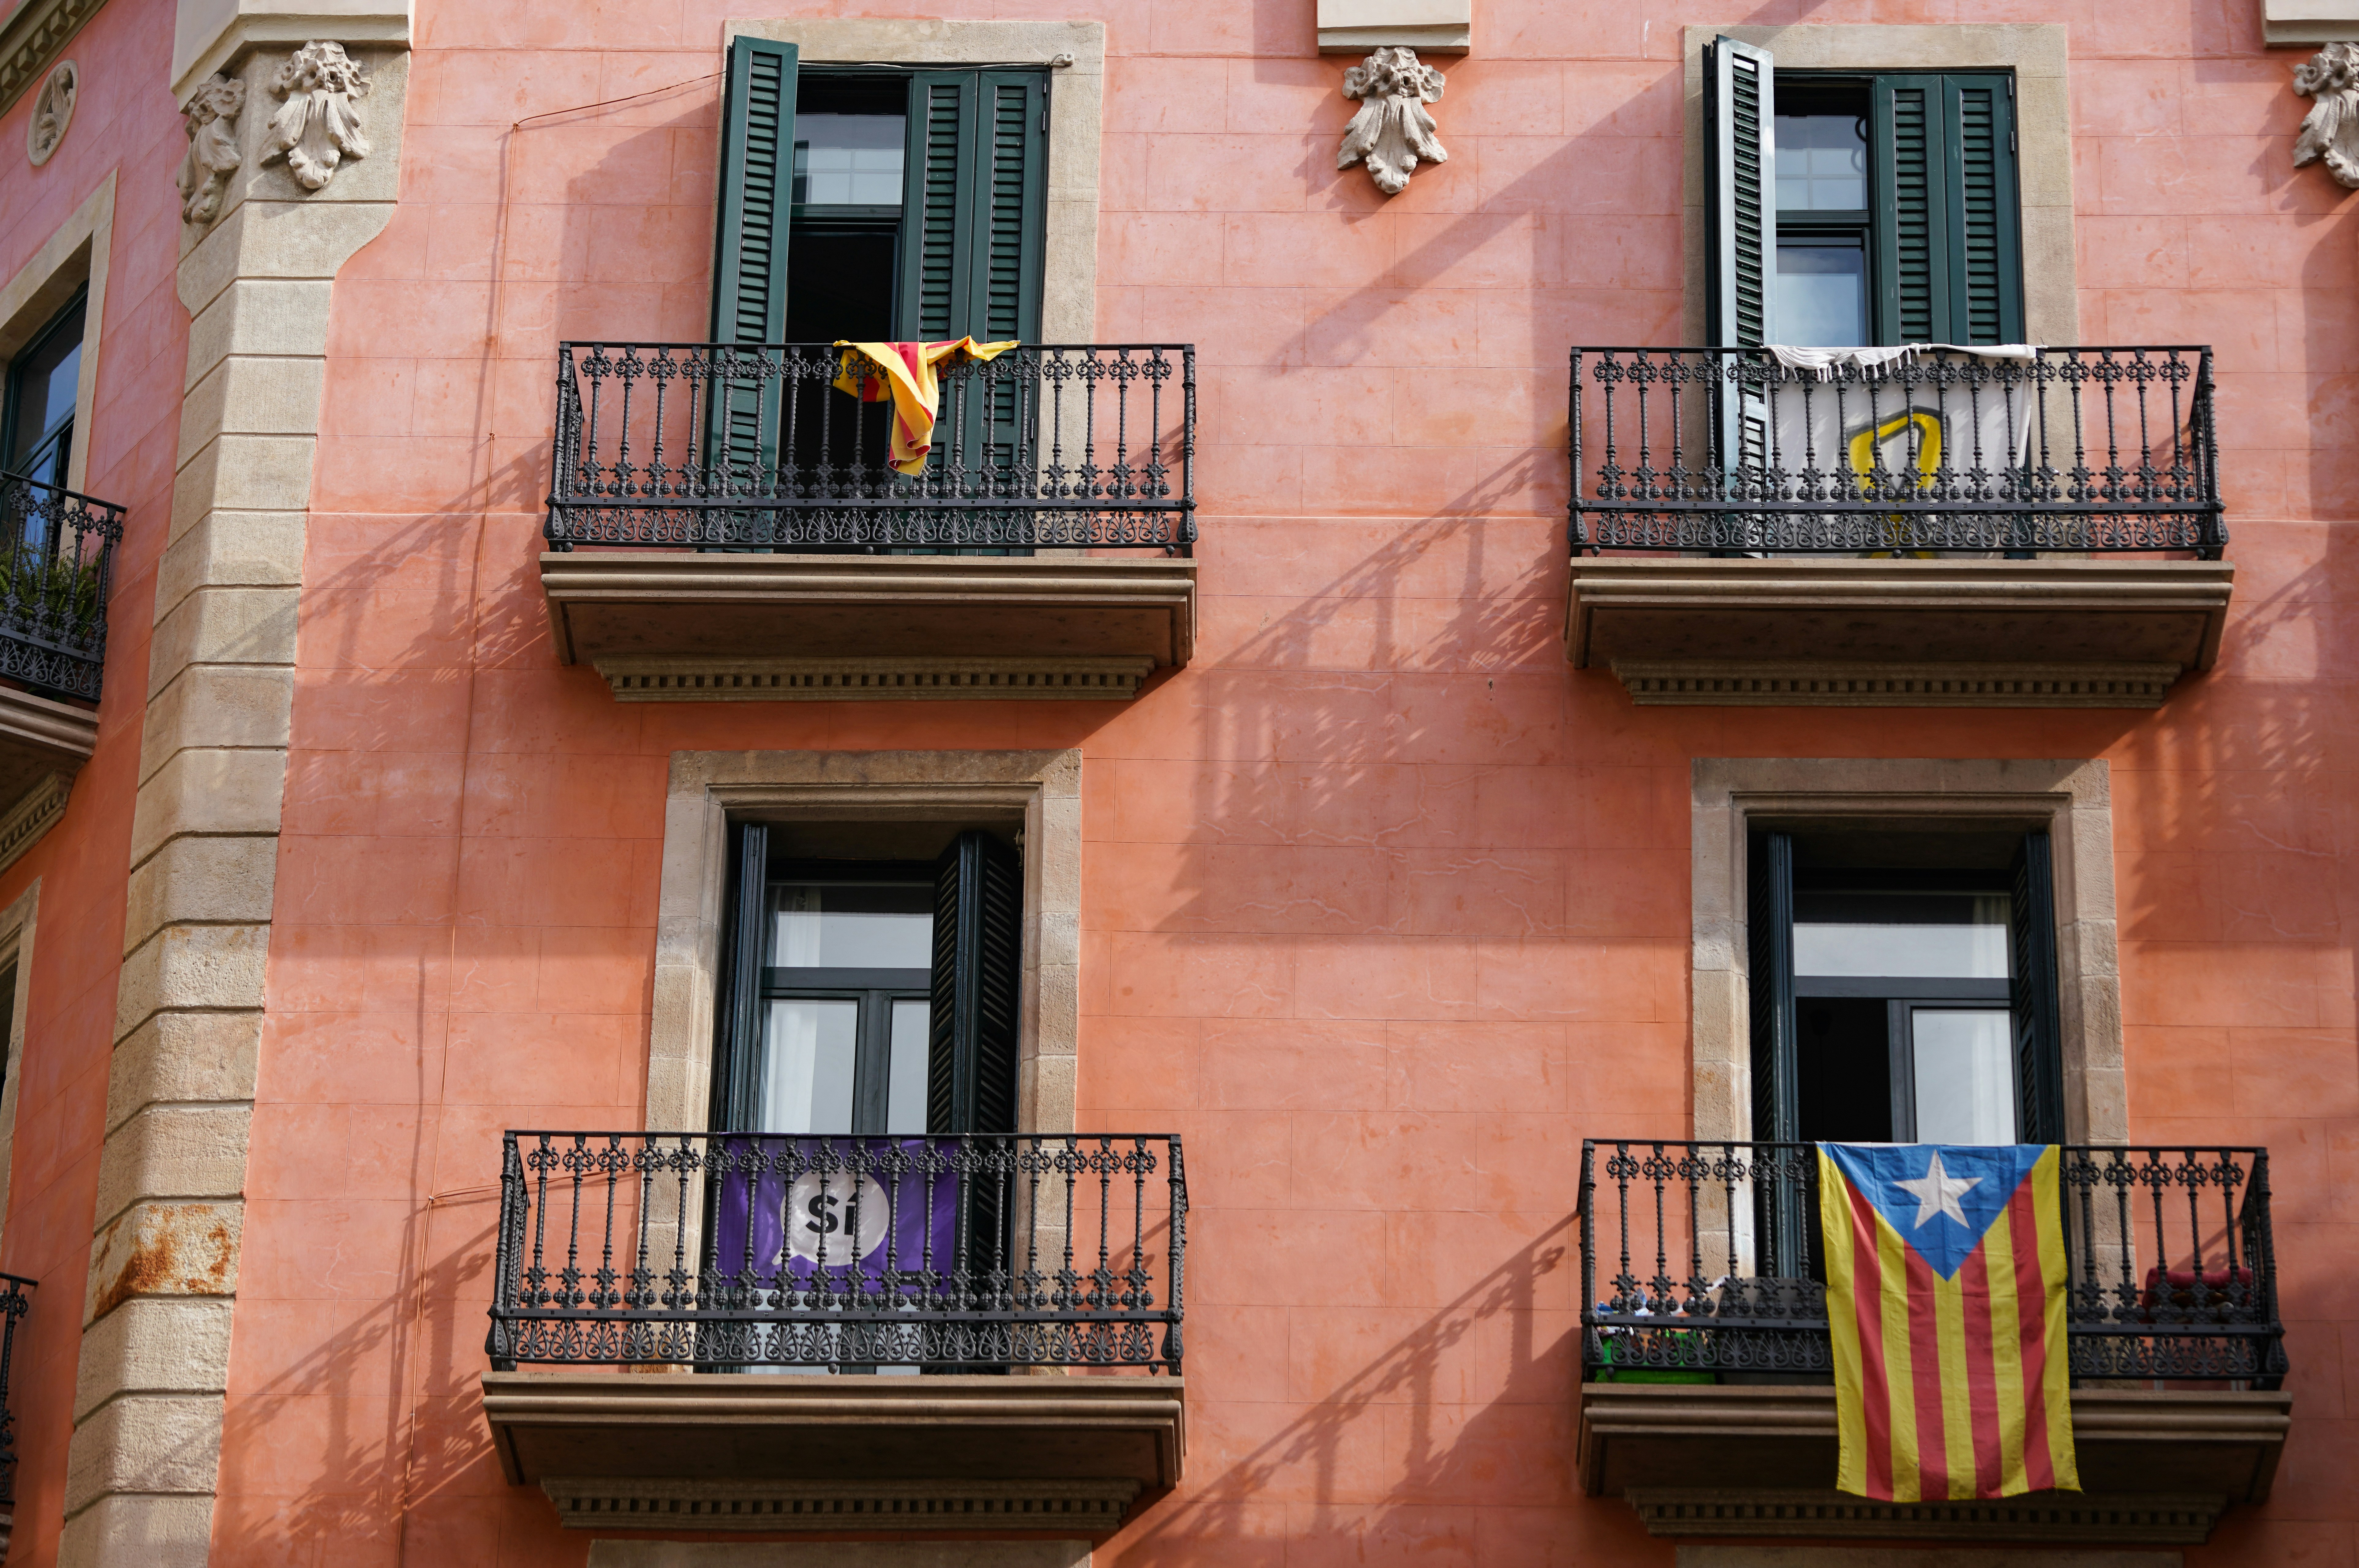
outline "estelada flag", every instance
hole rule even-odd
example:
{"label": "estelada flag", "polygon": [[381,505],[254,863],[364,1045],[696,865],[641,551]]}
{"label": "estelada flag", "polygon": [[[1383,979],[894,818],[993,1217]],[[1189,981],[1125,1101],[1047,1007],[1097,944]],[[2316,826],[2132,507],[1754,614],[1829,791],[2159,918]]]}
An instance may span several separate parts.
{"label": "estelada flag", "polygon": [[1820,1143],[1821,1199],[1840,1433],[1839,1489],[1859,1496],[1906,1502],[1999,1498],[2038,1489],[2080,1490],[2071,1422],[2066,1333],[2067,1271],[2056,1146],[1852,1145]]}
{"label": "estelada flag", "polygon": [[832,346],[845,350],[833,386],[867,402],[891,401],[896,408],[889,438],[889,461],[896,470],[910,477],[924,473],[939,412],[940,390],[937,370],[971,361],[987,361],[1018,345],[1016,341],[980,342],[969,336],[955,340],[924,342],[836,341]]}

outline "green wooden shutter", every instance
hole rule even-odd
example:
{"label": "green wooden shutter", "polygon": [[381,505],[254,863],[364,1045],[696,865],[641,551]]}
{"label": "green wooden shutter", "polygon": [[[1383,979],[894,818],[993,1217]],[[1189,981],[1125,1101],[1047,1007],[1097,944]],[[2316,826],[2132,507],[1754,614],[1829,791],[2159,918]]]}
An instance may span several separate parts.
{"label": "green wooden shutter", "polygon": [[2054,1142],[2063,1141],[2060,1000],[2052,891],[2054,883],[2050,837],[2044,831],[2027,834],[2013,860],[2010,921],[2010,990],[2019,1141]]}
{"label": "green wooden shutter", "polygon": [[[1754,1141],[1791,1142],[1799,1137],[1798,1026],[1793,963],[1794,884],[1792,839],[1787,833],[1770,832],[1753,836],[1748,848],[1748,976]],[[1761,1273],[1791,1278],[1804,1273],[1809,1221],[1800,1183],[1761,1182],[1756,1187],[1759,1237],[1756,1267]]]}
{"label": "green wooden shutter", "polygon": [[1951,181],[1950,227],[1953,238],[1951,276],[1951,341],[1980,344],[2023,341],[2019,204],[2011,77],[2000,75],[1951,75],[1944,80],[1945,129]]}
{"label": "green wooden shutter", "polygon": [[710,1126],[717,1130],[755,1130],[761,1087],[763,1038],[760,988],[766,950],[767,826],[759,822],[733,824],[728,965],[717,1024],[719,1069],[712,1075]]}
{"label": "green wooden shutter", "polygon": [[972,829],[959,836],[937,864],[928,1094],[928,1130],[938,1133],[1016,1131],[1021,867],[1016,856],[989,834]]}
{"label": "green wooden shutter", "polygon": [[907,334],[929,341],[971,334],[981,340],[1036,340],[1038,335],[1046,200],[1046,80],[1040,71],[916,71],[911,82],[901,314]]}
{"label": "green wooden shutter", "polygon": [[2023,336],[2019,205],[2011,77],[1999,74],[1879,76],[1873,90],[1872,116],[1878,296],[1877,335],[1883,342],[2019,342]]}
{"label": "green wooden shutter", "polygon": [[986,71],[981,74],[977,204],[974,218],[976,243],[971,286],[969,319],[975,336],[985,341],[1038,341],[1046,189],[1046,79],[1038,72]]}
{"label": "green wooden shutter", "polygon": [[723,103],[711,334],[713,342],[764,343],[780,341],[784,330],[798,46],[741,36],[730,41]]}
{"label": "green wooden shutter", "polygon": [[[716,238],[709,341],[734,344],[777,343],[784,335],[798,47],[740,35],[730,42],[723,112]],[[775,466],[784,386],[750,379],[714,383],[706,412],[704,435],[706,482],[717,492],[748,493],[765,489]]]}
{"label": "green wooden shutter", "polygon": [[965,313],[962,285],[971,263],[973,239],[967,215],[973,203],[973,121],[977,88],[976,72],[918,71],[912,75],[905,180],[902,297],[897,328],[907,339],[935,341],[960,335],[965,329],[957,323]]}
{"label": "green wooden shutter", "polygon": [[1767,50],[1721,36],[1707,46],[1704,66],[1712,183],[1708,332],[1711,344],[1756,347],[1775,340],[1774,291],[1777,240],[1774,157],[1774,59]]}
{"label": "green wooden shutter", "polygon": [[1871,98],[1871,177],[1875,185],[1875,241],[1879,301],[1875,336],[1886,343],[1951,341],[1948,319],[1948,206],[1944,197],[1942,78],[1911,75],[1877,78]]}

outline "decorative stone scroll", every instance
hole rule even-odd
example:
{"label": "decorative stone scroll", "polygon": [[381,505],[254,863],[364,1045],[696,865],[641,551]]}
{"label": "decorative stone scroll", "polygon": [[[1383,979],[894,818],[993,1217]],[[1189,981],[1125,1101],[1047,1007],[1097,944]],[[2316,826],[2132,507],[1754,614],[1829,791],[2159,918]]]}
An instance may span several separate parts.
{"label": "decorative stone scroll", "polygon": [[73,60],[60,60],[48,74],[38,92],[27,127],[27,155],[32,166],[40,167],[48,161],[67,132],[79,95],[79,69]]}
{"label": "decorative stone scroll", "polygon": [[1446,82],[1440,70],[1420,63],[1415,51],[1403,46],[1375,49],[1361,64],[1345,70],[1343,96],[1361,104],[1346,130],[1336,162],[1339,169],[1364,160],[1377,187],[1388,197],[1404,189],[1419,159],[1440,164],[1449,157],[1438,138],[1436,123],[1424,105],[1440,101]]}
{"label": "decorative stone scroll", "polygon": [[263,162],[284,159],[292,176],[306,190],[316,191],[327,185],[343,158],[364,159],[371,149],[354,104],[370,92],[370,82],[340,43],[314,40],[304,45],[279,66],[271,81],[270,92],[285,101],[271,119]]}
{"label": "decorative stone scroll", "polygon": [[2293,162],[2297,168],[2322,159],[2330,174],[2343,187],[2359,189],[2359,44],[2337,41],[2326,45],[2294,72],[2294,92],[2313,100],[2295,143]]}
{"label": "decorative stone scroll", "polygon": [[184,223],[209,225],[219,214],[228,178],[242,163],[235,133],[247,94],[245,82],[236,78],[217,72],[200,86],[181,109],[190,145],[175,181],[181,195]]}

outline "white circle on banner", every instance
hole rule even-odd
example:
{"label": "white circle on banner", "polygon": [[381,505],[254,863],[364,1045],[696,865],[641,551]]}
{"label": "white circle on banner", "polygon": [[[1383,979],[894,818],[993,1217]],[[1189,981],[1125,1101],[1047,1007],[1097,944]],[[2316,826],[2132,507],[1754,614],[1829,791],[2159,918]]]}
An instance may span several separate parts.
{"label": "white circle on banner", "polygon": [[[848,1174],[808,1173],[796,1178],[789,1189],[784,1215],[787,1250],[790,1257],[818,1264],[825,1243],[825,1265],[832,1268],[862,1260],[884,1246],[891,1222],[887,1193],[873,1176],[860,1176],[857,1196],[857,1238],[848,1235],[854,1221],[852,1181]],[[856,1240],[856,1247],[847,1249],[846,1240]]]}

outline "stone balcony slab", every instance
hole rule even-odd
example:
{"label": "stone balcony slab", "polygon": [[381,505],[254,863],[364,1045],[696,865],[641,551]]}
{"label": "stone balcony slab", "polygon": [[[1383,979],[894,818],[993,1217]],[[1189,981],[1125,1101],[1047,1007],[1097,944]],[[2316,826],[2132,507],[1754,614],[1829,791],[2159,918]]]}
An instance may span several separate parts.
{"label": "stone balcony slab", "polygon": [[1153,669],[1186,665],[1193,651],[1196,563],[1161,556],[1140,558],[576,551],[543,554],[539,571],[560,660],[594,665],[621,700],[775,700],[912,698],[1130,698]]}
{"label": "stone balcony slab", "polygon": [[1967,560],[1591,557],[1573,560],[1566,628],[1567,654],[1576,667],[1611,669],[1638,704],[2157,708],[2183,673],[2210,668],[2217,657],[2234,569],[2228,562],[2149,559]]}
{"label": "stone balcony slab", "polygon": [[1184,1447],[1184,1387],[1180,1378],[1089,1376],[799,1376],[485,1372],[484,1410],[507,1480],[543,1487],[569,1528],[664,1531],[947,1531],[965,1535],[1047,1530],[1104,1538],[1136,1509],[1177,1486]]}
{"label": "stone balcony slab", "polygon": [[2289,1394],[2204,1390],[2080,1389],[2071,1396],[2082,1493],[2041,1493],[2001,1501],[1905,1505],[1873,1502],[1832,1490],[1838,1454],[1834,1390],[1831,1384],[1782,1386],[1662,1385],[1590,1382],[1582,1386],[1578,1466],[1588,1495],[1625,1497],[1655,1535],[2037,1541],[2092,1544],[2192,1544],[2204,1541],[2228,1506],[2267,1499],[2289,1425]]}

